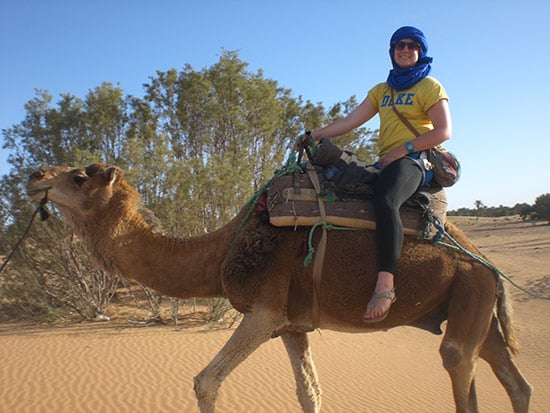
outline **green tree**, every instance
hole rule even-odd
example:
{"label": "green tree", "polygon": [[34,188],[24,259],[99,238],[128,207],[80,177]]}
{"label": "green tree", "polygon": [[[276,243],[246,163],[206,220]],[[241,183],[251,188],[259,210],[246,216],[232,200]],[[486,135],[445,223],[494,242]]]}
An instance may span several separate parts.
{"label": "green tree", "polygon": [[480,216],[484,216],[485,214],[486,207],[481,200],[476,200],[474,203],[476,210],[476,215],[478,218],[478,220]]}
{"label": "green tree", "polygon": [[526,203],[519,203],[514,206],[512,210],[512,214],[518,215],[525,221],[533,218],[534,213],[535,214],[534,210],[532,206]]}
{"label": "green tree", "polygon": [[166,171],[166,185],[170,188],[169,197],[170,208],[164,210],[164,217],[179,234],[192,234],[212,230],[233,216],[250,196],[262,185],[282,162],[288,150],[289,137],[296,136],[301,129],[299,118],[303,112],[299,102],[291,98],[290,91],[279,87],[277,82],[264,78],[261,70],[255,73],[249,72],[246,63],[240,60],[235,52],[224,51],[219,62],[198,72],[188,65],[179,75],[175,69],[158,73],[147,85],[144,100],[148,102],[157,121],[157,135],[170,150],[164,164]]}
{"label": "green tree", "polygon": [[537,197],[533,206],[535,212],[538,219],[546,220],[550,223],[550,193],[546,193]]}
{"label": "green tree", "polygon": [[[100,160],[104,162],[117,164],[123,168],[127,167],[126,161],[127,150],[126,134],[128,122],[127,108],[128,104],[127,99],[124,98],[122,89],[115,87],[109,83],[105,82],[100,86],[95,88],[88,93],[85,100],[84,117],[86,124],[85,147],[92,155],[89,161]],[[80,157],[79,161],[86,163],[86,157],[79,153]]]}

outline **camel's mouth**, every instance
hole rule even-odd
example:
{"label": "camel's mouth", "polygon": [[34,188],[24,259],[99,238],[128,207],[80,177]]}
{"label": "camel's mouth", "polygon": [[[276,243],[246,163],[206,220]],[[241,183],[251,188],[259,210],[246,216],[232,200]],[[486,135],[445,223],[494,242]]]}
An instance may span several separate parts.
{"label": "camel's mouth", "polygon": [[52,187],[50,186],[43,188],[30,188],[31,183],[28,183],[26,189],[27,196],[34,201],[40,201],[39,207],[38,205],[37,210],[40,214],[40,218],[42,222],[49,218],[50,214],[48,210],[46,209],[46,205],[48,201],[48,190]]}
{"label": "camel's mouth", "polygon": [[53,187],[46,182],[45,181],[46,173],[48,172],[45,168],[41,168],[41,169],[31,174],[25,188],[27,196],[33,200],[40,200],[46,198],[48,191]]}
{"label": "camel's mouth", "polygon": [[27,196],[33,200],[39,200],[47,198],[47,196],[48,190],[52,187],[50,186],[49,186],[45,188],[30,188],[27,186],[26,190]]}

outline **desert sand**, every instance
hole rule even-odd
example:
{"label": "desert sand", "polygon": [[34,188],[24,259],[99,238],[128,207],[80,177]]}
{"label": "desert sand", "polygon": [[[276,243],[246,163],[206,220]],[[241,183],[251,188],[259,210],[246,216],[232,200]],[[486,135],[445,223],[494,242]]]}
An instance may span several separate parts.
{"label": "desert sand", "polygon": [[[231,330],[210,330],[206,328],[137,327],[115,321],[111,322],[58,326],[42,326],[7,323],[0,324],[0,412],[53,412],[57,413],[96,412],[198,412],[193,391],[193,377],[210,361],[231,335]],[[454,412],[449,376],[442,366],[438,350],[441,337],[412,328],[403,327],[384,332],[365,334],[345,334],[322,330],[310,334],[311,345],[323,391],[322,412]],[[550,295],[550,225],[526,223],[513,218],[452,218],[495,265],[515,282],[540,294]],[[295,396],[292,372],[281,339],[273,339],[260,348],[225,380],[219,394],[217,407],[219,412],[300,412],[300,407]],[[550,301],[533,298],[511,287],[515,310],[515,323],[522,350],[516,360],[521,371],[534,388],[531,412],[550,412]],[[485,362],[480,360],[476,379],[480,412],[512,412],[508,397]]]}

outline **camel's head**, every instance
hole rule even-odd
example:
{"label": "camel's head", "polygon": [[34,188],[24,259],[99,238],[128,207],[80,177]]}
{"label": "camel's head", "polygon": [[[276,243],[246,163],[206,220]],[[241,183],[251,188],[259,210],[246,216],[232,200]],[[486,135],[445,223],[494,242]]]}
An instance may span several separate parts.
{"label": "camel's head", "polygon": [[30,177],[26,187],[28,196],[34,200],[40,200],[45,198],[58,206],[64,212],[70,212],[75,215],[86,216],[102,210],[109,205],[114,193],[114,187],[117,182],[122,179],[122,172],[118,167],[101,164],[94,164],[82,169],[61,166],[55,167],[45,167],[34,173]]}

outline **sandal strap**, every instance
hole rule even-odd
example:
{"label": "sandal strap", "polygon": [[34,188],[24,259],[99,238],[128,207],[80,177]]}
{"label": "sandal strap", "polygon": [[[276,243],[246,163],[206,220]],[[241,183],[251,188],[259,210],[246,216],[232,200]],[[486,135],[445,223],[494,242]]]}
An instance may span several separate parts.
{"label": "sandal strap", "polygon": [[392,303],[396,302],[395,288],[392,288],[394,289],[383,291],[377,292],[375,291],[372,298],[377,300],[378,299],[384,298],[388,299]]}

